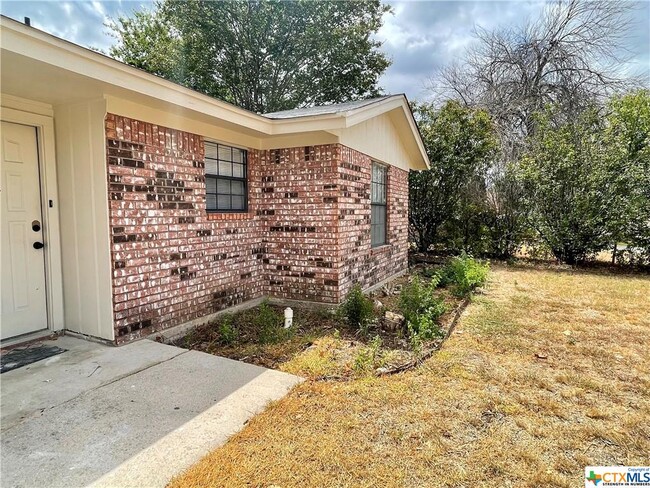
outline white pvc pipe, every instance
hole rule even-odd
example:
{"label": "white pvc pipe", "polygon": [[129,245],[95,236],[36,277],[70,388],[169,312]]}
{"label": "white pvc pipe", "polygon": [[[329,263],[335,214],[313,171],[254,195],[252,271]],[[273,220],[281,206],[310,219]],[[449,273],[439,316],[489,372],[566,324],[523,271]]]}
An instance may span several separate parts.
{"label": "white pvc pipe", "polygon": [[284,311],[284,315],[285,319],[284,328],[287,329],[291,327],[292,326],[293,318],[293,311],[290,307],[286,307]]}

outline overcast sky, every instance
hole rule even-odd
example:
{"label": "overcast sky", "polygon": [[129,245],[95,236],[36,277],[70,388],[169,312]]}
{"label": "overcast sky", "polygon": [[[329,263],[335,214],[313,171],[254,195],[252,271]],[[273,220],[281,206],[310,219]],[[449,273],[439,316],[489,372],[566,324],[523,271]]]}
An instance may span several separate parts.
{"label": "overcast sky", "polygon": [[[390,93],[406,93],[410,99],[421,99],[427,97],[424,88],[427,79],[440,67],[462,55],[464,49],[472,40],[472,33],[475,25],[490,29],[501,25],[523,23],[526,18],[537,15],[543,7],[544,1],[536,0],[502,1],[481,0],[477,1],[429,1],[389,2],[393,7],[393,13],[386,15],[384,25],[378,35],[384,43],[383,48],[393,62],[379,82]],[[104,24],[107,17],[128,14],[137,9],[151,7],[152,3],[148,1],[57,1],[1,0],[0,7],[2,14],[21,20],[26,16],[30,17],[33,26],[81,45],[99,48],[106,50],[115,40],[107,34]],[[627,34],[628,48],[633,56],[629,68],[633,73],[650,78],[650,0],[636,2],[638,7],[635,27]]]}

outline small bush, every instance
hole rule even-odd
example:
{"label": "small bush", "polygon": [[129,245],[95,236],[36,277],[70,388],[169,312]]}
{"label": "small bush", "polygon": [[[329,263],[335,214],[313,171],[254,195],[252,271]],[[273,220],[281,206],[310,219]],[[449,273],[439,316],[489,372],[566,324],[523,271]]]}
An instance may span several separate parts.
{"label": "small bush", "polygon": [[410,338],[417,335],[420,340],[430,340],[442,336],[441,330],[436,320],[444,313],[445,309],[444,304],[440,303],[436,309],[429,309],[424,313],[418,316],[412,321],[407,322],[407,326]]}
{"label": "small bush", "polygon": [[284,319],[283,315],[270,306],[268,302],[265,301],[259,306],[257,314],[252,321],[258,330],[258,336],[260,344],[273,344],[281,342],[287,339],[293,333],[292,329],[283,329]]}
{"label": "small bush", "polygon": [[233,344],[237,340],[238,336],[238,332],[233,323],[233,318],[234,318],[232,314],[224,314],[221,319],[218,325],[219,340],[222,344],[227,345]]}
{"label": "small bush", "polygon": [[339,314],[350,326],[366,332],[368,326],[375,316],[375,313],[373,301],[363,293],[359,284],[355,284],[348,293],[344,301],[339,308]]}
{"label": "small bush", "polygon": [[440,271],[433,267],[427,267],[423,269],[422,268],[421,274],[426,278],[430,279],[435,278],[440,279],[439,272]]}
{"label": "small bush", "polygon": [[399,301],[399,309],[407,322],[417,322],[419,315],[429,315],[437,319],[444,311],[444,306],[441,299],[435,296],[434,292],[438,285],[439,280],[437,276],[434,276],[428,285],[423,284],[422,280],[416,275],[409,284],[404,285],[400,294]]}
{"label": "small bush", "polygon": [[417,275],[412,281],[403,287],[399,301],[399,309],[405,318],[408,336],[413,350],[418,353],[424,340],[428,340],[441,336],[441,331],[437,321],[444,312],[446,308],[442,299],[434,294],[439,282],[438,276],[434,276],[428,285],[424,285]]}
{"label": "small bush", "polygon": [[453,293],[458,296],[465,296],[472,292],[475,288],[482,286],[486,283],[489,270],[489,264],[480,261],[463,252],[460,256],[453,258],[441,273],[441,281],[447,284],[451,284]]}

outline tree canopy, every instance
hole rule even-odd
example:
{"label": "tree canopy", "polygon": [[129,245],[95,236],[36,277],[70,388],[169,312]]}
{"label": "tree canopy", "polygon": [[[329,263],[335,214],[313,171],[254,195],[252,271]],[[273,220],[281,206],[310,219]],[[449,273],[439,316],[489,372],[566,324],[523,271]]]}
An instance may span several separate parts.
{"label": "tree canopy", "polygon": [[640,90],[613,99],[609,105],[604,139],[608,149],[607,168],[608,180],[605,188],[613,194],[608,222],[609,232],[614,243],[623,242],[630,247],[622,251],[624,257],[633,257],[629,250],[635,249],[642,259],[650,263],[650,90]]}
{"label": "tree canopy", "polygon": [[[429,108],[434,115],[422,118],[424,141],[429,150],[432,164],[442,169],[444,178],[435,175],[435,170],[411,178],[413,191],[421,194],[411,196],[411,227],[419,233],[429,232],[431,245],[453,251],[463,250],[507,258],[524,245],[529,252],[554,255],[561,262],[576,263],[587,261],[606,248],[627,262],[650,263],[650,96],[641,79],[630,73],[626,62],[635,54],[627,49],[628,29],[635,21],[635,3],[604,0],[560,0],[546,3],[538,17],[490,30],[477,28],[475,42],[468,47],[464,56],[440,70],[431,83],[433,101]],[[445,158],[436,157],[441,139],[428,137],[427,125],[445,112],[462,122],[462,111],[448,112],[449,100],[455,100],[459,107],[482,112],[489,121],[497,145],[486,169],[483,165],[448,167]],[[462,144],[443,148],[447,158],[472,160],[475,149]],[[456,176],[462,176],[463,185],[455,184],[454,197],[444,202],[447,212],[441,211],[440,204]],[[443,135],[446,128],[436,127]]]}
{"label": "tree canopy", "polygon": [[378,78],[391,63],[379,49],[381,44],[371,36],[381,27],[383,14],[391,9],[377,0],[362,0],[335,2],[261,0],[239,1],[163,0],[155,4],[154,10],[137,12],[133,17],[119,17],[108,24],[118,42],[109,51],[110,55],[129,64],[252,111],[263,113],[317,104],[336,103],[379,95]]}
{"label": "tree canopy", "polygon": [[576,113],[589,108],[594,102],[603,101],[614,92],[630,87],[635,80],[626,71],[624,65],[630,55],[624,46],[628,28],[633,21],[634,3],[605,0],[560,0],[547,3],[539,17],[515,26],[509,26],[489,31],[480,28],[476,29],[476,42],[470,45],[462,59],[443,68],[432,81],[431,90],[439,97],[460,99],[465,104],[487,109],[501,130],[504,141],[515,147],[510,149],[518,153],[523,138],[535,132],[536,114],[550,104],[567,114]]}
{"label": "tree canopy", "polygon": [[416,239],[420,250],[426,250],[437,240],[441,225],[458,211],[460,201],[474,179],[474,175],[484,174],[496,152],[497,142],[490,118],[485,111],[467,108],[455,101],[449,101],[439,111],[427,104],[416,106],[414,111],[431,164],[431,170],[410,173],[409,178],[410,212],[409,216],[412,233]]}

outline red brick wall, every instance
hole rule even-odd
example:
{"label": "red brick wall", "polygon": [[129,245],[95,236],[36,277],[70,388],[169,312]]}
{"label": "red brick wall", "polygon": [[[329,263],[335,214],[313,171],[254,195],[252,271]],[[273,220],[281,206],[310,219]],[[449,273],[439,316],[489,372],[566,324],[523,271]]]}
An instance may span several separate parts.
{"label": "red brick wall", "polygon": [[339,218],[339,238],[341,266],[339,297],[344,297],[354,283],[359,283],[365,289],[408,267],[408,173],[394,166],[388,166],[387,207],[387,245],[375,248],[371,248],[370,220],[371,208],[370,191],[371,169],[372,160],[369,156],[341,145],[338,185],[340,189]]}
{"label": "red brick wall", "polygon": [[259,189],[258,159],[255,151],[249,151],[250,194],[248,214],[207,214],[205,201],[204,148],[201,137],[109,114],[106,119],[109,187],[109,210],[112,245],[114,316],[117,342],[119,343],[204,316],[219,310],[262,295],[259,223],[254,217],[258,205]]}
{"label": "red brick wall", "polygon": [[114,310],[116,341],[120,343],[204,316],[247,300],[266,295],[270,296],[335,303],[339,302],[354,281],[366,288],[407,266],[407,195],[406,172],[391,166],[389,170],[388,245],[377,249],[370,249],[370,158],[339,144],[263,151],[248,150],[249,208],[247,213],[207,213],[205,206],[204,145],[199,136],[109,114],[106,119],[110,220],[112,245]]}
{"label": "red brick wall", "polygon": [[264,294],[272,297],[299,299],[336,303],[338,299],[338,279],[337,218],[338,190],[336,185],[338,145],[322,145],[287,149],[262,151],[260,155],[260,170],[262,174],[263,210],[260,214],[262,236],[266,252],[264,272]]}

